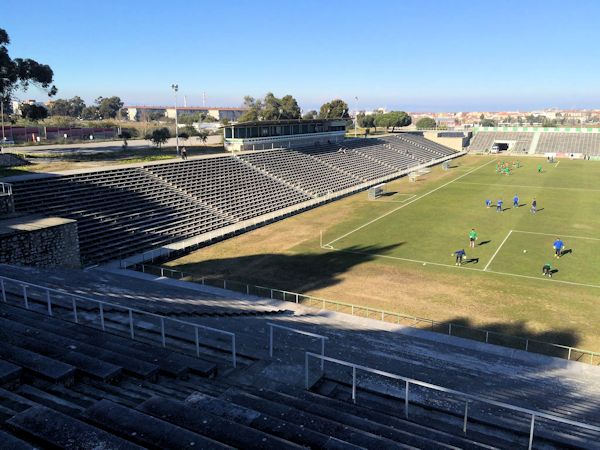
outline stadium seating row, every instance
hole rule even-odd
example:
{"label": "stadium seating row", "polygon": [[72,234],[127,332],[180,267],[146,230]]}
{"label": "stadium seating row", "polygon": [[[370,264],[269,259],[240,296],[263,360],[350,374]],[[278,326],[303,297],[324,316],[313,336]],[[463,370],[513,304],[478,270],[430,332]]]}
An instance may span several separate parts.
{"label": "stadium seating row", "polygon": [[579,153],[588,156],[600,156],[600,133],[578,133],[556,132],[506,132],[500,131],[496,132],[480,131],[474,135],[469,147],[471,151],[483,152],[491,150],[493,145],[498,142],[505,143],[510,143],[510,151],[517,153],[533,153],[537,154],[552,153]]}
{"label": "stadium seating row", "polygon": [[[302,388],[288,358],[298,353],[298,341],[290,339],[284,363],[265,356],[263,323],[250,317],[230,320],[241,345],[239,368],[231,369],[228,359],[202,341],[199,357],[194,356],[193,346],[175,333],[170,333],[167,349],[154,344],[158,333],[155,323],[139,323],[134,341],[128,337],[127,319],[116,310],[105,310],[106,333],[98,329],[98,317],[82,310],[80,324],[73,323],[67,304],[56,303],[52,318],[47,314],[43,296],[31,295],[29,309],[24,309],[18,286],[6,284],[6,302],[0,302],[0,328],[4,345],[0,349],[0,440],[5,448],[246,448],[276,449],[313,448],[324,449],[405,448],[527,448],[529,421],[519,415],[500,418],[489,407],[470,404],[468,432],[463,432],[463,404],[459,401],[422,392],[413,387],[409,417],[405,417],[403,386],[395,387],[362,376],[358,404],[351,402],[352,387],[346,381],[349,375],[329,368],[309,391]],[[516,375],[502,372],[505,368],[496,356],[493,363],[481,364],[487,356],[471,352],[469,358],[451,359],[450,354],[463,351],[444,343],[370,330],[353,334],[335,326],[329,339],[341,333],[337,344],[360,345],[360,352],[380,350],[400,338],[392,353],[405,356],[400,366],[424,376],[430,369],[441,377],[482,379],[487,398],[511,396],[513,389],[503,391],[484,379],[492,373],[512,380],[515,393],[528,402],[545,390],[534,383],[537,378],[543,385],[551,382],[545,374],[529,370]],[[587,432],[571,434],[572,428],[557,430],[538,421],[534,448],[590,448],[598,436]],[[178,296],[181,306],[193,311],[193,301],[203,298],[177,286],[160,287],[160,283],[134,282],[122,288],[123,302],[142,297],[160,298],[162,294]],[[281,319],[302,329],[324,332],[334,318],[309,314],[287,315]],[[92,273],[71,274],[59,272],[43,279],[68,277],[64,289],[95,289]],[[567,417],[595,416],[584,399],[570,409],[558,397],[569,394],[557,392],[552,398]],[[7,268],[13,277],[40,277],[21,268]],[[121,286],[120,276],[106,274],[106,284]],[[450,374],[432,367],[439,356]],[[408,341],[415,341],[416,356],[402,353],[409,349]],[[262,372],[275,372],[276,382]],[[279,356],[287,344],[278,342]],[[515,368],[518,361],[510,359],[509,366]],[[333,343],[327,352],[336,352]],[[440,356],[432,351],[440,346]]]}
{"label": "stadium seating row", "polygon": [[453,150],[427,140],[420,136],[409,135],[378,139],[354,139],[338,144],[260,151],[231,156],[217,156],[192,160],[57,176],[40,177],[12,182],[16,212],[28,212],[72,218],[78,221],[81,255],[85,264],[115,259],[219,229],[232,224],[270,213],[396,173],[452,154]]}

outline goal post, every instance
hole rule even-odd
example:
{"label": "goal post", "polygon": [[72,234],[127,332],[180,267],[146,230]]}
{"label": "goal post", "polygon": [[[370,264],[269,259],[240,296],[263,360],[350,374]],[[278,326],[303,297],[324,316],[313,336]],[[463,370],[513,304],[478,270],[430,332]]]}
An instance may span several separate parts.
{"label": "goal post", "polygon": [[375,186],[370,187],[368,191],[368,196],[369,200],[374,200],[380,197],[384,194],[385,183],[382,183]]}

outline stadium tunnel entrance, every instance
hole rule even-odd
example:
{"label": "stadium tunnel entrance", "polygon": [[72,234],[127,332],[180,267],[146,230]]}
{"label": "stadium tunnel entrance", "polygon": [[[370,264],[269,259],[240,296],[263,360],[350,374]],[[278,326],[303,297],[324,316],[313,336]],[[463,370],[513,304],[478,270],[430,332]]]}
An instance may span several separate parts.
{"label": "stadium tunnel entrance", "polygon": [[497,152],[504,152],[509,150],[514,146],[515,142],[511,141],[494,141],[494,143],[492,147]]}

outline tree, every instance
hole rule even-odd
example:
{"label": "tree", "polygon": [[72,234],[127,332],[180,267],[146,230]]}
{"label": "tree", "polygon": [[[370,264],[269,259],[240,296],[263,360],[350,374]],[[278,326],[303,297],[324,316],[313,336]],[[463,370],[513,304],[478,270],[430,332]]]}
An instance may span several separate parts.
{"label": "tree", "polygon": [[116,119],[118,112],[122,109],[124,104],[119,97],[115,96],[107,98],[99,97],[95,100],[95,102],[98,108],[99,115],[104,119],[109,118]]}
{"label": "tree", "polygon": [[287,95],[281,98],[281,119],[288,119],[286,120],[295,119],[300,119],[301,115],[301,110],[298,104],[296,99],[290,95]]}
{"label": "tree", "polygon": [[321,106],[319,114],[319,118],[324,119],[333,119],[348,118],[350,117],[348,111],[349,109],[347,103],[340,99],[335,99],[330,102],[325,103]]}
{"label": "tree", "polygon": [[45,107],[33,104],[24,104],[20,106],[21,116],[34,122],[45,119],[48,115],[48,111]]}
{"label": "tree", "polygon": [[81,114],[81,118],[87,120],[97,120],[101,119],[101,118],[98,107],[96,106],[88,106],[83,109]]}
{"label": "tree", "polygon": [[221,119],[220,123],[224,126],[226,126],[230,124],[230,123],[229,119],[225,118],[224,118],[222,119]]}
{"label": "tree", "polygon": [[496,126],[496,122],[494,120],[490,119],[485,119],[485,118],[480,121],[480,126],[485,127],[494,127]]}
{"label": "tree", "polygon": [[363,114],[358,116],[358,123],[361,127],[365,128],[369,129],[367,128],[375,127],[375,116],[371,114],[369,115],[365,115]]}
{"label": "tree", "polygon": [[387,113],[389,124],[392,128],[392,131],[394,131],[396,127],[404,127],[410,125],[412,122],[412,118],[406,112],[402,111],[392,111]]}
{"label": "tree", "polygon": [[167,141],[171,136],[168,128],[162,127],[164,128],[160,128],[153,130],[150,136],[150,139],[154,145],[156,145],[160,149],[162,145],[167,142]]}
{"label": "tree", "polygon": [[378,114],[375,116],[374,123],[376,127],[382,127],[387,129],[390,125],[390,121],[387,113],[385,114]]}
{"label": "tree", "polygon": [[417,129],[421,130],[426,129],[432,129],[436,128],[436,120],[430,117],[423,117],[418,120],[417,119],[416,125]]}
{"label": "tree", "polygon": [[49,115],[54,116],[63,116],[77,118],[81,117],[82,113],[86,106],[85,102],[78,96],[76,96],[70,99],[57,99],[50,105],[49,110]]}
{"label": "tree", "polygon": [[270,92],[265,95],[264,99],[256,99],[250,96],[244,97],[244,107],[249,108],[239,117],[238,121],[242,122],[264,120],[282,120],[299,119],[301,116],[301,110],[295,98],[288,94],[280,99]]}
{"label": "tree", "polygon": [[259,111],[259,117],[264,120],[279,120],[281,117],[281,103],[280,99],[276,98],[273,93],[268,92],[265,96],[262,110]]}
{"label": "tree", "polygon": [[307,120],[312,120],[317,118],[318,114],[319,113],[315,110],[310,110],[302,116],[302,119]]}
{"label": "tree", "polygon": [[12,59],[8,52],[7,46],[10,42],[8,34],[4,29],[0,28],[0,101],[7,102],[10,98],[15,90],[20,89],[26,91],[30,85],[36,86],[46,91],[49,96],[54,96],[57,92],[57,88],[52,84],[54,75],[52,70],[49,65],[41,64],[34,60],[19,58]]}
{"label": "tree", "polygon": [[179,138],[183,140],[183,141],[187,141],[188,140],[190,136],[187,132],[183,131],[178,133]]}

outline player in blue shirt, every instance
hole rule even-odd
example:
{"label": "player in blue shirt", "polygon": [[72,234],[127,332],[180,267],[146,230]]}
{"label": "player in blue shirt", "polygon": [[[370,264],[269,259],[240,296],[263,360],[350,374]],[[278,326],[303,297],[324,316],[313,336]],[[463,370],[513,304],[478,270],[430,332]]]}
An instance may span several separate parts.
{"label": "player in blue shirt", "polygon": [[491,202],[492,204],[491,200],[487,199],[486,201],[485,199],[485,204],[487,208],[490,208],[491,206]]}
{"label": "player in blue shirt", "polygon": [[497,202],[496,211],[497,212],[502,212],[502,208],[503,202],[500,198]]}
{"label": "player in blue shirt", "polygon": [[464,249],[460,249],[462,250],[458,250],[453,253],[456,259],[455,265],[459,266],[463,265],[462,264],[463,259],[466,259],[466,253]]}
{"label": "player in blue shirt", "polygon": [[519,206],[519,198],[517,194],[516,193],[513,199],[513,207],[518,208]]}
{"label": "player in blue shirt", "polygon": [[564,247],[564,243],[561,239],[557,237],[553,245],[553,247],[555,251],[555,257],[559,259],[562,254],[562,252]]}

